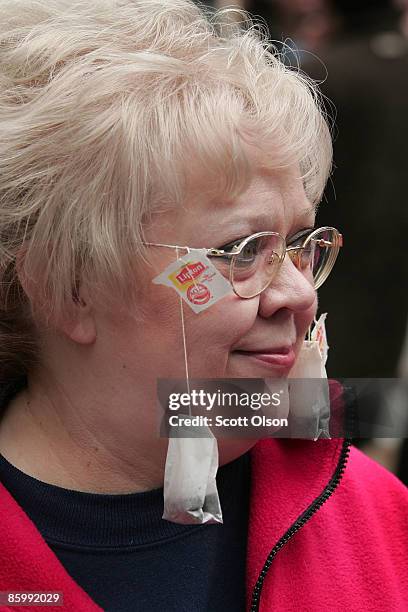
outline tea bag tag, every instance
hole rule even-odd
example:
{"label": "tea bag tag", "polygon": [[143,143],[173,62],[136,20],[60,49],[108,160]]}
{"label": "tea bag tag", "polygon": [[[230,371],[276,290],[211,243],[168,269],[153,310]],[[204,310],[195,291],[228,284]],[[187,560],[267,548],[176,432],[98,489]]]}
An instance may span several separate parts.
{"label": "tea bag tag", "polygon": [[311,333],[311,340],[317,342],[318,347],[322,358],[323,366],[325,366],[327,359],[329,346],[328,345],[325,324],[327,313],[323,313],[316,322]]}
{"label": "tea bag tag", "polygon": [[205,249],[189,249],[189,252],[167,266],[163,272],[153,279],[152,283],[161,284],[173,288],[196,314],[209,308],[219,300],[225,296],[234,292],[231,283],[220,273],[207,256]]}

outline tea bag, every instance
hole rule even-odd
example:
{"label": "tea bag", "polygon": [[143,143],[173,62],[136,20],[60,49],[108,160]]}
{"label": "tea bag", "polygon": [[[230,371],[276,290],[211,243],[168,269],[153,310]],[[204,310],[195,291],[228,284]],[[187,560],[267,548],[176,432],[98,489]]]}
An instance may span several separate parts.
{"label": "tea bag", "polygon": [[[187,524],[223,523],[222,514],[216,481],[216,477],[219,461],[217,441],[208,427],[188,426],[184,425],[170,428],[169,439],[165,468],[164,485],[164,510],[162,518],[176,523]],[[232,286],[218,271],[206,256],[203,250],[189,249],[188,255],[181,258],[177,247],[177,260],[168,266],[164,272],[153,280],[154,283],[162,283],[174,288],[179,295],[186,380],[187,388],[190,393],[187,349],[183,305],[184,300],[197,314],[210,307],[220,299],[232,291]]]}
{"label": "tea bag", "polygon": [[[218,448],[217,441],[208,427],[189,427],[184,425],[173,428],[178,430],[170,433],[165,470],[164,487],[164,512],[162,518],[174,522],[184,524],[223,523],[222,514],[216,483],[216,475],[218,467]],[[188,435],[190,437],[179,437]]]}
{"label": "tea bag", "polygon": [[311,333],[310,340],[304,340],[301,350],[294,366],[290,371],[289,378],[297,381],[289,384],[290,406],[290,417],[292,422],[298,429],[301,437],[314,439],[323,438],[330,438],[329,428],[330,410],[330,401],[329,388],[325,366],[327,359],[328,348],[325,326],[326,313],[320,316]]}

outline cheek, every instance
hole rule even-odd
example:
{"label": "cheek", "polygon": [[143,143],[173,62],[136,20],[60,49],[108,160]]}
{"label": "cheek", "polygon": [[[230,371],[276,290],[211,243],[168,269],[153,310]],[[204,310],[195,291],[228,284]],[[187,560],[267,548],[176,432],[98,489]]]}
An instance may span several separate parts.
{"label": "cheek", "polygon": [[297,335],[302,341],[316,316],[318,307],[318,302],[317,293],[315,299],[309,308],[305,310],[298,312],[295,318],[296,323]]}
{"label": "cheek", "polygon": [[[259,303],[259,299],[244,300],[233,294],[224,297],[206,310],[196,313],[192,310],[186,302],[182,301],[184,324],[189,355],[202,354],[210,355],[213,351],[211,358],[215,358],[222,352],[226,354],[252,327],[257,315]],[[152,266],[148,274],[150,281],[141,283],[138,295],[138,307],[143,319],[146,335],[149,330],[153,342],[162,347],[171,345],[176,349],[183,346],[180,296],[174,289],[150,282],[164,267],[161,261],[160,269]]]}
{"label": "cheek", "polygon": [[190,313],[186,319],[186,336],[187,350],[191,367],[192,376],[215,377],[221,377],[225,375],[230,353],[253,326],[257,315],[257,306],[249,300],[242,300],[235,296],[228,296],[213,306],[197,315]]}
{"label": "cheek", "polygon": [[129,368],[138,373],[143,372],[146,378],[180,376],[184,370],[184,356],[179,296],[175,291],[167,287],[147,283],[142,285],[133,307],[124,309],[122,316],[113,316],[113,323],[116,333],[116,345],[119,344]]}
{"label": "cheek", "polygon": [[252,299],[244,300],[234,295],[232,306],[226,311],[225,325],[228,332],[228,336],[229,340],[228,349],[232,350],[253,327],[257,319],[259,308],[259,298],[257,297]]}
{"label": "cheek", "polygon": [[[218,377],[224,375],[230,351],[253,326],[258,312],[258,299],[243,300],[234,295],[228,295],[206,310],[196,313],[183,301],[183,313],[187,355],[190,377]],[[138,349],[143,357],[143,363],[159,375],[168,376],[184,376],[184,352],[180,298],[178,294],[170,288],[153,284],[149,286],[144,286],[139,295],[137,307],[142,317],[138,326]]]}
{"label": "cheek", "polygon": [[[225,374],[230,352],[243,336],[252,328],[257,312],[257,308],[234,295],[226,297],[206,310],[197,314],[190,310],[188,305],[183,305],[185,326],[187,354],[190,373],[191,377],[221,377]],[[180,345],[182,341],[180,314],[177,320],[178,331],[177,341]]]}
{"label": "cheek", "polygon": [[144,322],[155,327],[158,332],[167,330],[171,330],[175,326],[175,322],[180,320],[180,299],[176,291],[166,286],[150,283],[142,289],[138,297],[138,307]]}

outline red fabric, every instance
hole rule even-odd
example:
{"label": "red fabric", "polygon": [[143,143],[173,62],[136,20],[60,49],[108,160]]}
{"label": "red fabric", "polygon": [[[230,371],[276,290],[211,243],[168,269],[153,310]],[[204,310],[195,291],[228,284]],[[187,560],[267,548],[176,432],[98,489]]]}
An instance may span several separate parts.
{"label": "red fabric", "polygon": [[[319,510],[278,553],[266,576],[261,599],[260,611],[299,612],[333,611],[366,612],[408,610],[408,490],[397,478],[353,447],[345,471],[337,489]],[[266,558],[277,541],[296,519],[323,490],[332,476],[338,461],[342,440],[320,440],[316,441],[268,439],[258,442],[252,450],[252,486],[248,546],[247,588],[249,605],[253,587]],[[64,607],[46,607],[51,612],[59,612],[63,609],[75,612],[101,610],[73,580],[47,545],[34,525],[4,487],[0,483],[0,590],[64,591]],[[4,609],[37,612],[39,607],[15,607]]]}
{"label": "red fabric", "polygon": [[[342,479],[338,487],[325,503],[277,554],[266,575],[262,593],[260,611],[299,612],[335,611],[342,612],[400,612],[408,610],[408,490],[396,477],[352,446],[349,459]],[[286,440],[281,444],[272,439],[258,442],[252,452],[253,484],[249,530],[247,587],[249,603],[256,580],[270,551],[279,539],[297,518],[324,489],[334,472],[343,440],[320,440],[316,442],[300,440]]]}

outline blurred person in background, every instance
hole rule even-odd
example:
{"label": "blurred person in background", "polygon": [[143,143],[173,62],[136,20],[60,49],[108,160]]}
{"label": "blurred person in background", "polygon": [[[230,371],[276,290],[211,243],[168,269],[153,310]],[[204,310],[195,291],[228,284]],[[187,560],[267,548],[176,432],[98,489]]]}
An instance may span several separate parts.
{"label": "blurred person in background", "polygon": [[[319,57],[324,67],[309,54],[302,66],[308,74],[322,80],[322,90],[335,105],[337,130],[334,145],[335,187],[326,189],[327,207],[322,207],[322,219],[334,214],[337,223],[345,222],[350,249],[340,263],[339,286],[343,299],[339,299],[329,287],[321,292],[321,306],[330,312],[330,338],[336,349],[330,364],[331,371],[337,376],[370,377],[396,377],[398,361],[402,350],[408,307],[408,256],[404,246],[408,229],[408,208],[406,201],[408,122],[408,40],[401,29],[406,18],[397,11],[396,4],[401,5],[402,0],[395,3],[376,0],[358,3],[342,0],[336,4],[342,16],[343,31]],[[352,268],[357,274],[349,275]]]}
{"label": "blurred person in background", "polygon": [[[322,81],[322,90],[336,106],[337,133],[334,144],[335,188],[325,191],[329,206],[321,210],[323,220],[330,209],[337,223],[347,228],[349,250],[339,265],[338,286],[342,299],[329,288],[321,292],[321,306],[331,314],[327,324],[334,349],[329,366],[330,375],[361,378],[391,378],[397,376],[408,309],[408,257],[404,248],[408,227],[408,208],[405,203],[406,193],[408,122],[408,41],[401,26],[405,23],[404,13],[400,14],[395,4],[376,0],[358,4],[343,0],[336,4],[342,16],[343,33],[319,55],[319,61],[307,54],[302,66],[307,73]],[[401,442],[379,442],[356,441],[365,451],[391,469],[396,469]],[[385,400],[378,394],[367,408],[381,420]]]}
{"label": "blurred person in background", "polygon": [[401,406],[404,405],[406,410],[405,417],[405,437],[402,441],[402,446],[400,454],[397,460],[398,462],[396,472],[398,477],[408,486],[408,415],[407,417],[408,409],[408,321],[407,325],[403,350],[399,362],[398,373],[402,380],[400,398]]}
{"label": "blurred person in background", "polygon": [[[375,437],[362,447],[365,453],[391,471],[395,472],[402,482],[408,485],[408,360],[408,322],[407,324],[405,338],[396,373],[397,377],[389,387],[389,392],[382,397],[379,408],[377,423],[381,429],[381,424],[392,425],[392,429],[400,432],[401,438],[393,437]],[[377,435],[374,429],[373,436]]]}
{"label": "blurred person in background", "polygon": [[267,24],[272,38],[280,41],[284,40],[289,45],[302,57],[304,51],[317,51],[331,42],[341,27],[341,20],[332,0],[244,0],[248,9],[253,13],[261,15]]}

